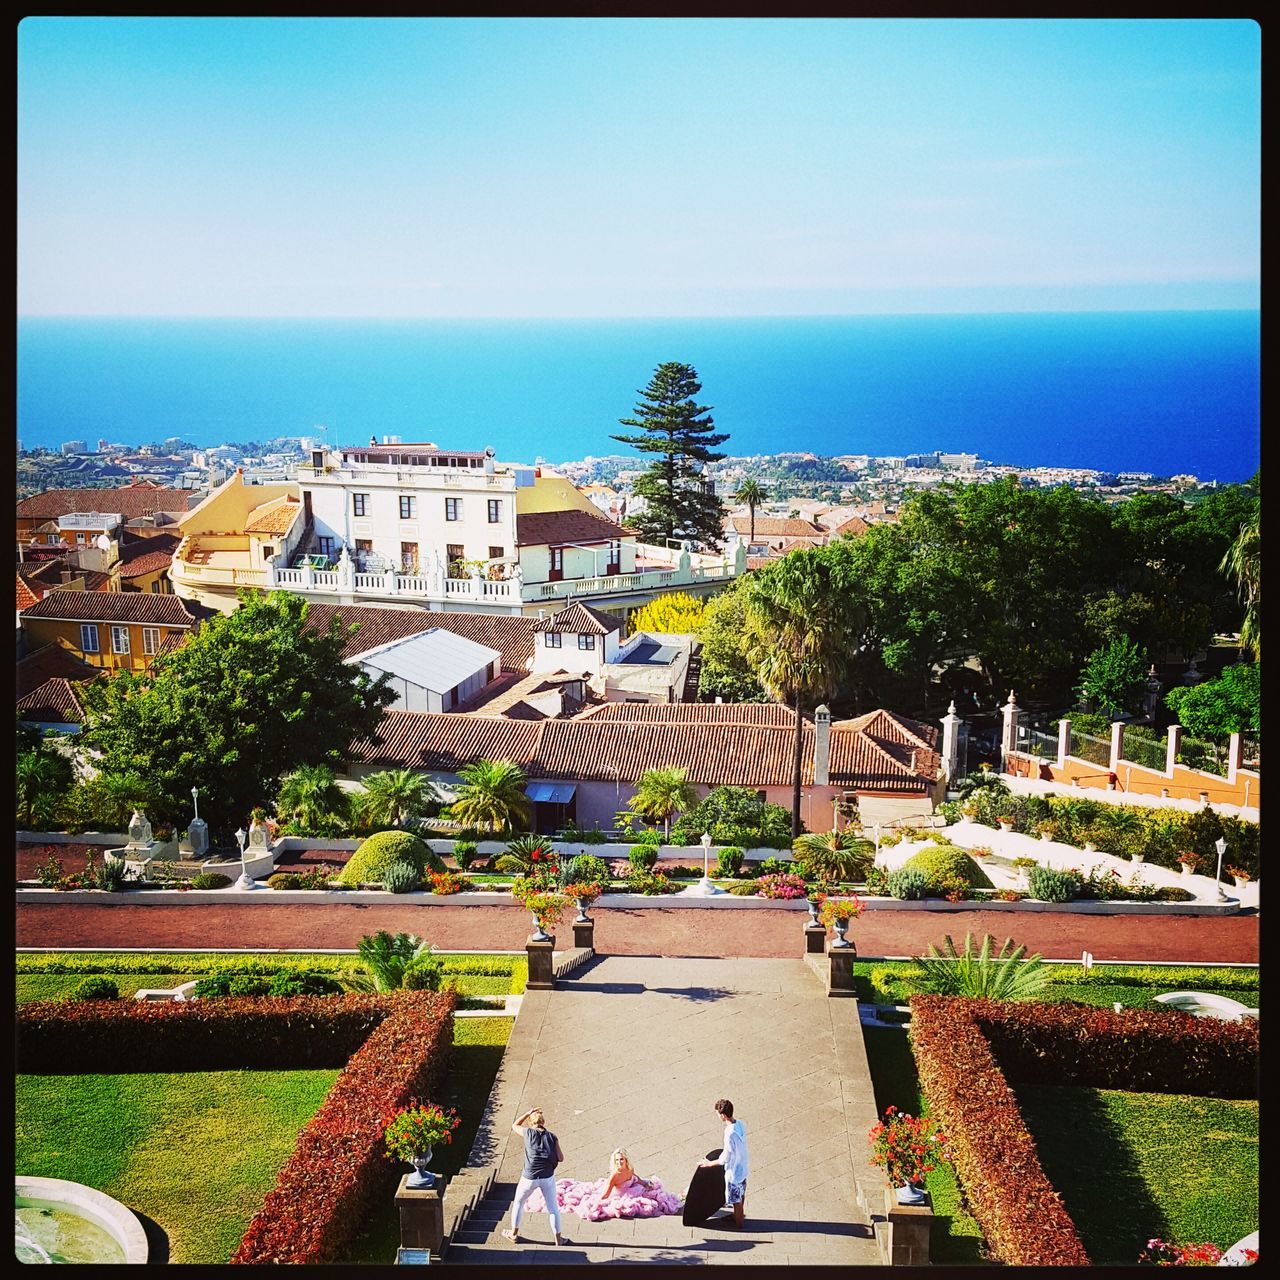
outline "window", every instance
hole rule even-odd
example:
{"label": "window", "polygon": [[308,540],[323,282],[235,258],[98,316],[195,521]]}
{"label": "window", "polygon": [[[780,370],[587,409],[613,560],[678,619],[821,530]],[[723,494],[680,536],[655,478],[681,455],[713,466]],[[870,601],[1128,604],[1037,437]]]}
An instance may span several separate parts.
{"label": "window", "polygon": [[447,560],[450,565],[465,559],[465,548],[463,544],[447,544]]}
{"label": "window", "polygon": [[55,533],[46,535],[46,542],[50,545],[56,545],[59,541],[59,535]]}
{"label": "window", "polygon": [[312,450],[311,457],[312,461],[311,464],[313,469],[320,470],[324,468],[324,454],[323,450]]}
{"label": "window", "polygon": [[545,635],[546,648],[561,648],[562,644],[562,637],[560,633],[548,631]]}
{"label": "window", "polygon": [[82,532],[76,532],[75,537],[76,543],[80,545],[85,545],[86,535]]}
{"label": "window", "polygon": [[461,519],[461,499],[453,497],[445,498],[446,517],[446,521],[455,522]]}
{"label": "window", "polygon": [[158,628],[143,628],[142,633],[144,655],[150,656],[156,654],[159,646],[160,632]]}
{"label": "window", "polygon": [[578,648],[581,650],[595,650],[595,636],[587,634],[578,634]]}
{"label": "window", "polygon": [[116,654],[130,654],[130,647],[129,632],[127,626],[111,626],[112,652]]}
{"label": "window", "polygon": [[505,548],[501,546],[496,546],[490,545],[488,549],[488,558],[491,560],[500,560],[504,558],[505,554]]}
{"label": "window", "polygon": [[320,536],[317,540],[319,548],[319,552],[327,558],[332,558],[334,539],[330,536]]}
{"label": "window", "polygon": [[488,512],[488,523],[499,523],[501,520],[501,499],[489,499],[487,504]]}
{"label": "window", "polygon": [[416,515],[416,499],[410,496],[401,495],[399,499],[399,514],[401,519],[413,519]]}
{"label": "window", "polygon": [[615,565],[620,564],[621,554],[621,540],[611,540],[608,545],[608,563]]}
{"label": "window", "polygon": [[356,517],[365,517],[367,514],[367,506],[369,495],[365,493],[355,493],[352,495],[353,509],[353,515]]}
{"label": "window", "polygon": [[401,563],[402,571],[409,573],[416,573],[418,568],[418,544],[414,542],[401,542]]}
{"label": "window", "polygon": [[80,628],[82,653],[99,653],[99,638],[97,625],[82,624]]}

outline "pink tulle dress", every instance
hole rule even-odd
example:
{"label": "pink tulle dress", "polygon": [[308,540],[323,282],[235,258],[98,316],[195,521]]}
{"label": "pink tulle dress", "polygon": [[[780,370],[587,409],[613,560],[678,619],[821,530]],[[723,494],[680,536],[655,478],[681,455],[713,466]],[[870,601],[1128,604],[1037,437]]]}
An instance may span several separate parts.
{"label": "pink tulle dress", "polygon": [[[609,1181],[607,1176],[594,1181],[557,1180],[557,1198],[559,1207],[587,1221],[600,1221],[611,1218],[640,1218],[682,1213],[683,1200],[680,1196],[664,1190],[659,1179],[650,1179],[648,1189],[635,1177],[615,1189],[604,1199],[602,1194]],[[527,1211],[546,1212],[545,1200],[539,1190],[534,1190],[527,1201]]]}

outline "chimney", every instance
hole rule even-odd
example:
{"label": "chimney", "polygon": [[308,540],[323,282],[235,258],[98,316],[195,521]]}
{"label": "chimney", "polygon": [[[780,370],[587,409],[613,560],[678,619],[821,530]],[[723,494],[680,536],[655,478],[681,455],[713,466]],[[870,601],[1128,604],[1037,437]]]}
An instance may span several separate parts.
{"label": "chimney", "polygon": [[814,786],[829,786],[830,729],[831,723],[830,709],[824,703],[816,708],[814,718]]}

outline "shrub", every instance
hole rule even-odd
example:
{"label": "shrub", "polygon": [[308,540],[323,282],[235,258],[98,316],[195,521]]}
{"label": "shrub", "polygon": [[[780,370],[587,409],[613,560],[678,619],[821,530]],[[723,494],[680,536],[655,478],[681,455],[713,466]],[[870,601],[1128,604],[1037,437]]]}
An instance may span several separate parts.
{"label": "shrub", "polygon": [[940,876],[931,887],[933,891],[938,893],[949,902],[962,902],[974,896],[974,892],[964,880],[957,876]]}
{"label": "shrub", "polygon": [[807,897],[807,892],[803,879],[792,873],[781,873],[761,876],[756,882],[757,896],[767,899],[786,900]]}
{"label": "shrub", "polygon": [[445,870],[443,860],[415,835],[405,831],[381,831],[364,840],[343,868],[337,879],[345,886],[356,887],[362,883],[382,882],[386,869],[395,862],[409,862],[421,877],[428,867],[437,871]]}
{"label": "shrub", "polygon": [[395,894],[404,894],[416,890],[422,882],[421,874],[411,861],[397,861],[389,864],[382,873],[382,883],[385,891]]}
{"label": "shrub", "polygon": [[599,856],[588,854],[580,854],[562,862],[559,877],[560,886],[576,883],[598,883],[605,886],[611,878],[609,865]]}
{"label": "shrub", "polygon": [[756,895],[757,891],[756,881],[751,881],[734,884],[729,887],[728,892],[733,895],[747,897]]}
{"label": "shrub", "polygon": [[112,979],[104,977],[88,977],[79,982],[65,998],[70,1001],[89,1001],[116,1000],[120,998],[119,986]]}
{"label": "shrub", "polygon": [[404,972],[403,985],[405,989],[416,990],[435,991],[439,990],[444,972],[444,962],[438,957],[431,955],[424,955],[409,963]]}
{"label": "shrub", "polygon": [[1163,886],[1156,889],[1153,900],[1168,902],[1185,902],[1195,900],[1195,894],[1178,886]]}
{"label": "shrub", "polygon": [[402,987],[404,973],[410,963],[430,953],[431,945],[415,935],[400,933],[393,935],[382,929],[374,934],[363,936],[356,949],[372,977],[379,993]]}
{"label": "shrub", "polygon": [[450,871],[443,872],[430,872],[429,877],[430,891],[434,894],[444,896],[464,892],[472,887],[472,882],[465,877]]}
{"label": "shrub", "polygon": [[888,884],[888,873],[885,868],[873,864],[866,869],[865,882],[867,893],[876,896],[884,896],[889,893]]}
{"label": "shrub", "polygon": [[848,831],[808,834],[796,838],[793,848],[798,869],[807,877],[830,883],[855,880],[865,875],[867,869],[873,862],[875,850],[872,842],[861,838]]}
{"label": "shrub", "polygon": [[1024,896],[1020,891],[1009,889],[996,889],[993,896],[996,900],[1012,902],[1022,900]]}
{"label": "shrub", "polygon": [[101,890],[115,892],[122,890],[129,877],[129,873],[123,858],[107,860],[104,855],[104,860],[96,875],[96,887]]}
{"label": "shrub", "polygon": [[723,878],[727,878],[735,876],[741,868],[744,860],[744,853],[742,849],[736,846],[725,846],[718,850],[715,869],[715,876]]}
{"label": "shrub", "polygon": [[908,859],[903,868],[922,871],[930,885],[930,896],[936,891],[941,891],[941,882],[946,879],[959,879],[972,888],[990,889],[994,887],[986,873],[976,861],[965,851],[955,846],[929,845]]}
{"label": "shrub", "polygon": [[313,971],[290,971],[284,970],[273,975],[266,994],[273,997],[320,996],[339,995],[343,993],[343,988],[341,983],[326,975]]}
{"label": "shrub", "polygon": [[232,884],[231,878],[221,873],[213,872],[203,872],[192,878],[191,884],[194,889],[201,890],[215,890],[224,888]]}
{"label": "shrub", "polygon": [[929,887],[929,880],[925,873],[917,868],[904,866],[888,874],[886,878],[886,888],[891,896],[900,900],[914,900],[926,897]]}
{"label": "shrub", "polygon": [[1013,939],[1005,938],[997,955],[992,954],[994,937],[984,934],[980,948],[975,951],[972,933],[966,933],[963,951],[958,952],[950,935],[944,936],[945,952],[930,944],[927,956],[912,958],[921,973],[911,983],[915,991],[949,996],[980,997],[1002,1000],[1030,1000],[1039,997],[1048,981],[1048,972],[1039,953],[1025,959],[1026,946],[1015,946]]}
{"label": "shrub", "polygon": [[1025,868],[1029,869],[1040,865],[1035,858],[1024,856],[1020,856],[1013,859],[1011,865],[1018,868]]}
{"label": "shrub", "polygon": [[474,841],[464,840],[457,840],[454,845],[453,856],[459,868],[464,871],[468,870],[479,857],[477,845]]}
{"label": "shrub", "polygon": [[656,843],[643,842],[633,845],[629,851],[628,859],[633,872],[647,872],[652,870],[656,863],[658,855],[658,847]]}
{"label": "shrub", "polygon": [[557,861],[553,844],[548,838],[532,834],[526,834],[510,840],[506,845],[503,852],[494,861],[495,870],[526,876],[532,873],[542,865],[553,868]]}
{"label": "shrub", "polygon": [[64,877],[64,865],[61,859],[57,857],[53,850],[49,848],[47,861],[36,865],[36,877],[41,887],[47,889],[56,889]]}
{"label": "shrub", "polygon": [[763,801],[752,788],[719,785],[691,810],[681,816],[673,826],[671,835],[672,843],[689,845],[697,843],[703,831],[709,832],[714,843],[751,847],[789,848],[791,844],[789,808]]}
{"label": "shrub", "polygon": [[266,996],[269,992],[271,983],[263,979],[243,975],[229,978],[227,995],[231,997],[259,997]]}
{"label": "shrub", "polygon": [[1059,871],[1044,867],[1036,866],[1027,871],[1028,883],[1031,897],[1044,902],[1064,903],[1075,897],[1081,883],[1077,877],[1068,872]]}
{"label": "shrub", "polygon": [[272,890],[293,890],[302,888],[302,877],[300,873],[285,872],[283,873],[276,873],[269,876],[266,883]]}
{"label": "shrub", "polygon": [[794,874],[801,870],[796,861],[792,860],[771,857],[765,859],[757,865],[757,873],[765,875]]}
{"label": "shrub", "polygon": [[[679,892],[684,886],[675,884],[662,872],[635,871],[628,880],[626,886],[627,892],[651,896]],[[755,886],[750,886],[754,893]]]}

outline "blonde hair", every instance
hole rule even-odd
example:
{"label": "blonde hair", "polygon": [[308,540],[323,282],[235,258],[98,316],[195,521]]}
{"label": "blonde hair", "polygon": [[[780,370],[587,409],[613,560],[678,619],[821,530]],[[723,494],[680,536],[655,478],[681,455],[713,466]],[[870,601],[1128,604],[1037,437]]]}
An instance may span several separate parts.
{"label": "blonde hair", "polygon": [[615,1172],[619,1170],[624,1162],[631,1168],[631,1163],[628,1155],[625,1149],[619,1148],[611,1152],[610,1159],[611,1171]]}

